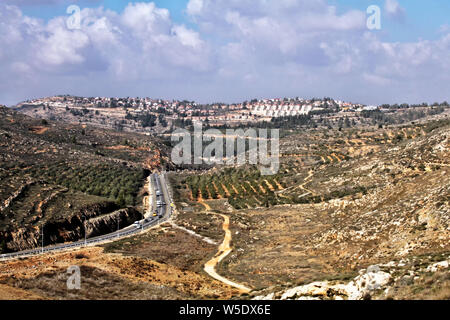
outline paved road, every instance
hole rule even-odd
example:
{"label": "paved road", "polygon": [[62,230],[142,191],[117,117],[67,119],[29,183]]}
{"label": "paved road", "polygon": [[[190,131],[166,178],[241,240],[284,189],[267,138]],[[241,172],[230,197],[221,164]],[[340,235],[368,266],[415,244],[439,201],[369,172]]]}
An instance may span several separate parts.
{"label": "paved road", "polygon": [[[0,260],[6,260],[21,257],[43,254],[51,252],[60,251],[79,248],[90,245],[95,245],[113,240],[117,240],[126,237],[137,234],[157,225],[165,222],[170,219],[172,212],[172,198],[169,191],[165,177],[165,172],[161,173],[155,173],[150,176],[152,192],[150,196],[153,198],[151,202],[152,206],[152,212],[156,213],[156,217],[152,214],[144,219],[132,225],[112,233],[72,243],[67,243],[18,252],[0,255]],[[157,203],[158,200],[162,202],[158,207]]]}

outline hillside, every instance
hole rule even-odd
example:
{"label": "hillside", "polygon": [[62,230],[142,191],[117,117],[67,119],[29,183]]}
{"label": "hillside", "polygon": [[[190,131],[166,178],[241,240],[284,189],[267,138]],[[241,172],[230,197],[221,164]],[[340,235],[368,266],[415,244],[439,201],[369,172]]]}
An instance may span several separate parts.
{"label": "hillside", "polygon": [[[449,298],[450,279],[446,270],[450,253],[450,162],[450,121],[445,119],[401,127],[352,129],[346,130],[312,130],[284,138],[281,142],[282,164],[278,175],[266,177],[261,176],[255,167],[214,169],[200,175],[188,173],[183,176],[172,176],[180,206],[185,210],[184,214],[192,216],[191,209],[200,212],[211,207],[212,212],[230,215],[234,250],[219,266],[218,271],[221,275],[255,289],[251,297],[287,299],[305,298],[326,299],[358,297],[385,298]],[[343,289],[339,291],[333,285],[342,286],[354,278],[361,288],[364,277],[355,278],[370,265],[379,265],[371,269],[389,274],[389,281],[376,289],[354,295]],[[199,215],[184,226],[199,224]],[[312,287],[306,284],[324,280],[332,280]],[[302,283],[306,286],[289,290]],[[431,267],[440,261],[440,267]]]}
{"label": "hillside", "polygon": [[42,118],[80,124],[88,124],[99,127],[131,132],[170,134],[173,128],[191,128],[194,121],[201,121],[206,126],[223,128],[240,126],[255,127],[270,127],[282,129],[305,128],[356,128],[362,126],[403,124],[412,121],[420,121],[435,115],[440,115],[450,110],[448,102],[436,103],[429,105],[425,103],[414,105],[405,104],[383,105],[378,107],[340,101],[329,98],[320,99],[316,98],[311,99],[289,98],[255,99],[234,104],[217,103],[211,104],[201,104],[196,102],[145,98],[134,98],[80,97],[66,95],[47,97],[19,103],[14,108],[20,112],[35,118]]}
{"label": "hillside", "polygon": [[[83,236],[83,218],[88,218],[87,228],[93,236],[103,232],[108,232],[108,228],[98,230],[89,227],[89,218],[110,215],[123,226],[131,223],[142,215],[137,209],[141,206],[143,194],[142,190],[146,177],[152,169],[161,166],[161,145],[148,136],[134,135],[85,126],[65,124],[53,121],[34,119],[1,106],[0,111],[0,228],[1,250],[5,252],[32,248],[41,244],[40,232],[43,225],[45,230],[44,244],[76,240]],[[111,228],[117,228],[115,223]]]}
{"label": "hillside", "polygon": [[[177,207],[174,219],[144,233],[99,247],[5,262],[0,265],[0,285],[11,294],[52,299],[215,299],[219,298],[270,299],[449,299],[450,219],[449,141],[450,123],[447,112],[422,121],[400,125],[372,125],[343,128],[314,128],[287,130],[280,141],[281,165],[277,175],[263,177],[256,166],[218,167],[204,170],[172,172],[169,176]],[[88,213],[89,217],[117,214],[119,208],[124,220],[138,213],[143,179],[149,166],[170,166],[167,147],[148,136],[34,119],[3,108],[0,122],[2,174],[2,203],[9,205],[2,209],[3,240],[6,234],[15,236],[5,249],[11,249],[36,245],[39,239],[39,227],[43,224],[54,235],[45,241],[66,241],[82,236],[81,213]],[[82,291],[68,292],[65,287],[64,269],[73,264],[81,264],[84,277]],[[204,268],[224,252],[221,242],[228,238],[229,254],[213,266],[219,276],[251,289],[248,294],[215,279]],[[33,229],[32,243],[23,243],[20,233],[30,235]],[[128,184],[126,180],[141,181],[139,185]],[[96,281],[100,276],[103,280],[101,289]],[[18,225],[31,225],[22,232]]]}

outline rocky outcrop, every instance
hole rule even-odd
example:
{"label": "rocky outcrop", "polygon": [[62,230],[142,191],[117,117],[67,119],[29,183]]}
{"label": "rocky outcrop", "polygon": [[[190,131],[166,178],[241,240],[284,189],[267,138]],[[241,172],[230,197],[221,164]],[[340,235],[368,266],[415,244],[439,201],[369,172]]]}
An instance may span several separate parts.
{"label": "rocky outcrop", "polygon": [[6,231],[0,232],[0,239],[1,245],[0,249],[2,253],[7,253],[12,252],[34,248],[38,246],[41,238],[39,228],[32,227],[30,228],[20,228],[10,232]]}
{"label": "rocky outcrop", "polygon": [[141,213],[135,209],[130,207],[130,208],[119,210],[110,214],[105,215],[93,218],[87,221],[86,226],[87,237],[93,237],[109,233],[116,231],[118,227],[122,228],[130,225],[136,221],[141,220],[143,217]]}
{"label": "rocky outcrop", "polygon": [[8,208],[13,201],[21,196],[26,189],[35,183],[34,181],[30,181],[23,185],[16,191],[7,199],[6,199],[2,205],[0,205],[0,213],[7,208]]}
{"label": "rocky outcrop", "polygon": [[410,285],[415,291],[425,283],[429,284],[432,280],[436,281],[435,286],[432,290],[439,290],[440,282],[433,278],[433,274],[438,273],[447,274],[449,268],[450,256],[445,260],[439,262],[429,263],[437,257],[445,258],[445,253],[434,256],[420,256],[409,259],[403,259],[399,261],[391,261],[385,264],[375,265],[370,266],[366,269],[361,269],[358,276],[346,283],[341,281],[319,281],[276,292],[254,293],[254,300],[353,300],[376,299],[393,299],[398,296],[400,299],[406,297],[397,291]]}
{"label": "rocky outcrop", "polygon": [[[142,214],[134,208],[129,208],[118,210],[117,204],[110,202],[105,202],[87,206],[74,215],[65,219],[45,223],[44,228],[44,245],[50,245],[58,243],[71,242],[84,239],[85,234],[85,230],[84,226],[86,225],[86,234],[88,238],[105,234],[110,233],[117,230],[118,225],[122,228],[130,225],[135,221],[142,219]],[[41,227],[35,226],[29,227],[19,228],[13,231],[6,231],[0,232],[1,251],[6,252],[12,252],[21,251],[34,248],[41,246],[42,240]]]}
{"label": "rocky outcrop", "polygon": [[280,300],[322,300],[327,299],[342,300],[346,299],[351,300],[360,300],[370,296],[371,292],[382,288],[388,284],[391,280],[391,276],[388,272],[381,271],[379,267],[375,265],[368,268],[360,271],[360,275],[355,278],[347,284],[339,283],[334,283],[330,281],[315,282],[289,289],[281,293],[272,293],[266,296],[261,296],[255,297],[255,300],[270,300],[274,299],[278,296]]}

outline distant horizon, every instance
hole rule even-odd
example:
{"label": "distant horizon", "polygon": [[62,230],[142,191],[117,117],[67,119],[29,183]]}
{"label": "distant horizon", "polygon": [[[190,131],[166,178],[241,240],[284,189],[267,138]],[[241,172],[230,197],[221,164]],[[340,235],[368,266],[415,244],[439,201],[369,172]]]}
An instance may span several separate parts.
{"label": "distant horizon", "polygon": [[183,99],[205,103],[220,101],[231,103],[252,98],[295,96],[312,97],[332,96],[336,99],[374,105],[386,103],[418,103],[450,100],[448,85],[450,81],[450,38],[450,1],[390,0],[215,0],[137,0],[118,1],[108,0],[3,0],[0,4],[0,14],[3,22],[0,26],[0,69],[0,102],[11,105],[30,98],[51,96],[55,92],[71,92],[79,96],[157,96],[166,99]]}
{"label": "distant horizon", "polygon": [[368,106],[380,106],[384,104],[395,105],[400,105],[404,104],[413,105],[419,105],[425,103],[429,105],[445,103],[445,102],[450,103],[446,100],[440,101],[436,101],[404,102],[383,103],[377,104],[373,104],[336,98],[331,96],[315,97],[294,96],[272,97],[255,97],[249,98],[242,100],[230,102],[221,101],[205,102],[200,102],[199,100],[167,98],[162,97],[140,96],[110,96],[94,95],[88,96],[69,94],[55,94],[52,95],[40,97],[29,98],[10,105],[5,104],[6,107],[12,108],[20,104],[22,104],[28,101],[50,98],[55,97],[61,97],[66,96],[70,97],[91,98],[113,98],[117,99],[130,98],[148,98],[153,100],[176,101],[180,102],[185,101],[193,102],[202,105],[223,104],[229,105],[238,104],[245,102],[249,102],[255,99],[260,100],[283,99],[295,99],[298,97],[299,99],[308,100],[317,99],[321,100],[329,98],[335,101],[339,101]]}

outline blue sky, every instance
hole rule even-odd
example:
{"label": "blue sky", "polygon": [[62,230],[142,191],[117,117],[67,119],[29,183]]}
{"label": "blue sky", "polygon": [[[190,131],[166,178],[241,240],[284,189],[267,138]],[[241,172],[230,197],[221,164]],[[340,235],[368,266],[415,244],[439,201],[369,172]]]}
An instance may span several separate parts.
{"label": "blue sky", "polygon": [[[389,19],[382,19],[385,35],[394,41],[414,41],[420,38],[425,39],[435,39],[439,37],[439,30],[443,24],[450,24],[450,1],[444,0],[398,0],[399,4],[405,9],[406,16],[401,25]],[[190,0],[156,0],[150,1],[142,0],[138,1],[116,0],[81,0],[76,2],[66,1],[62,1],[56,4],[40,5],[32,4],[22,6],[24,14],[48,20],[56,16],[64,15],[68,4],[75,3],[82,8],[102,6],[120,13],[131,2],[154,2],[158,7],[169,9],[173,20],[178,23],[183,23],[195,28],[195,25],[186,13],[186,6]],[[339,13],[352,9],[356,9],[364,11],[367,7],[374,4],[383,7],[383,0],[329,0],[328,3],[337,7]]]}
{"label": "blue sky", "polygon": [[[387,18],[381,20],[390,38],[394,41],[415,41],[420,38],[427,39],[437,39],[439,35],[439,30],[442,25],[450,23],[450,1],[442,0],[399,0],[398,2],[405,11],[405,19],[400,24]],[[341,12],[353,8],[364,10],[370,5],[374,4],[383,7],[384,0],[332,0],[328,2],[337,6]]]}
{"label": "blue sky", "polygon": [[[195,100],[201,102],[223,101],[234,102],[255,98],[278,97],[330,97],[369,104],[416,102],[431,102],[449,100],[450,66],[450,1],[444,0],[160,0],[149,1],[106,0],[1,0],[0,5],[0,43],[4,44],[0,49],[0,104],[13,104],[26,99],[59,94],[73,94],[85,96],[143,96]],[[84,24],[78,29],[68,29],[66,9],[71,4],[77,4],[82,10]],[[381,30],[369,30],[366,26],[366,8],[371,5],[378,5],[381,10]],[[161,8],[169,9],[170,17],[165,12]]]}
{"label": "blue sky", "polygon": [[58,3],[39,5],[31,3],[26,5],[22,5],[23,11],[26,14],[30,16],[37,17],[48,20],[56,16],[65,15],[67,6],[74,3],[82,8],[88,7],[93,8],[100,6],[113,10],[117,12],[122,12],[129,2],[154,2],[159,7],[169,9],[169,10],[174,21],[180,23],[191,23],[185,13],[185,9],[189,0],[158,0],[148,1],[144,0],[140,1],[112,0],[100,0],[96,1],[82,0],[78,1],[62,1]]}

